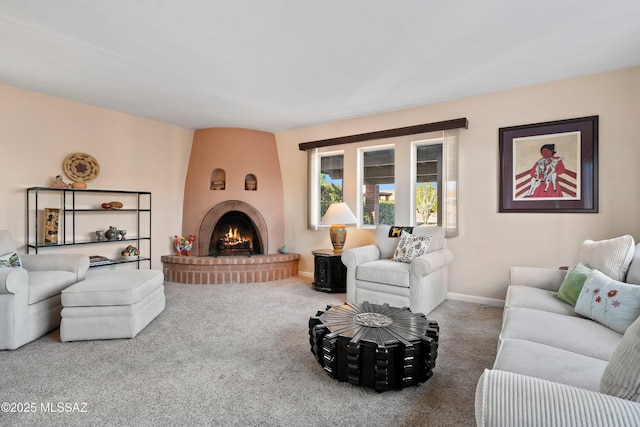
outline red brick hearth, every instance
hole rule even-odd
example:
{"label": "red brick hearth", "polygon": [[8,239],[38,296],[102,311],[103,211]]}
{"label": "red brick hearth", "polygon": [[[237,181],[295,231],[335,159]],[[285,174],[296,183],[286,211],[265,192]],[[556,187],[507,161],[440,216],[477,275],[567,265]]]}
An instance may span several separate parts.
{"label": "red brick hearth", "polygon": [[288,278],[298,276],[298,263],[301,255],[292,253],[293,254],[276,254],[244,256],[199,257],[167,255],[161,257],[165,280],[172,282],[191,284],[218,284],[263,282]]}

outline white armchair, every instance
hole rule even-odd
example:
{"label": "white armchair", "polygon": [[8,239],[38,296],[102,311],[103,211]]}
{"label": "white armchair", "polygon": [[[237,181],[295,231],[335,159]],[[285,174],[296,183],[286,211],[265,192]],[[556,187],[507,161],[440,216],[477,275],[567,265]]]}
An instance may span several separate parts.
{"label": "white armchair", "polygon": [[381,225],[376,228],[375,244],[349,249],[343,252],[341,258],[347,269],[347,301],[358,304],[367,301],[377,304],[387,303],[392,306],[401,307],[409,307],[413,312],[427,314],[446,299],[448,286],[448,266],[453,260],[453,253],[446,248],[446,241],[442,227],[413,227],[412,235],[432,237],[427,253],[414,259],[410,264],[391,260],[399,240],[397,237],[389,237],[390,225]]}
{"label": "white armchair", "polygon": [[[0,350],[16,349],[58,327],[61,319],[61,291],[71,285],[84,279],[89,267],[89,259],[87,255],[73,254],[19,254],[22,267],[10,268],[0,268]],[[8,230],[0,230],[0,256],[17,251]]]}

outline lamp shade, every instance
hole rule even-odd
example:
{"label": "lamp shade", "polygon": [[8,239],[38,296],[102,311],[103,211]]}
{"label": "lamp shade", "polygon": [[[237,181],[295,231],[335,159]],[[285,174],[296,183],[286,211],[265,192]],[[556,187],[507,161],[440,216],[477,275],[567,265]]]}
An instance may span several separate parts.
{"label": "lamp shade", "polygon": [[350,209],[346,203],[343,202],[339,203],[335,203],[331,204],[324,216],[321,223],[323,225],[346,224],[353,224],[357,223],[357,219]]}
{"label": "lamp shade", "polygon": [[324,216],[321,225],[331,225],[330,232],[330,238],[335,252],[337,253],[343,251],[347,233],[345,224],[354,224],[358,222],[355,216],[351,211],[346,203],[333,203],[328,209]]}

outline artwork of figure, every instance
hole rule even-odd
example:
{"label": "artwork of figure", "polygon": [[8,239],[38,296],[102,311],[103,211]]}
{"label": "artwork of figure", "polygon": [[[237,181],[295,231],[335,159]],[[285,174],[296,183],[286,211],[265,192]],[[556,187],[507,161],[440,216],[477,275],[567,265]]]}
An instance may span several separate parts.
{"label": "artwork of figure", "polygon": [[562,161],[562,157],[555,156],[555,144],[546,144],[541,147],[540,152],[542,156],[533,166],[530,171],[531,180],[529,190],[524,197],[562,197],[562,192],[558,185],[558,176],[565,172],[565,167]]}

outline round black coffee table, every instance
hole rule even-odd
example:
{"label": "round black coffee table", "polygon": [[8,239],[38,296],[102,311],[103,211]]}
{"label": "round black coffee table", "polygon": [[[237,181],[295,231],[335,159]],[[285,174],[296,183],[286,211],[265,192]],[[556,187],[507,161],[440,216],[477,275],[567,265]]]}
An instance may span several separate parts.
{"label": "round black coffee table", "polygon": [[309,319],[309,330],[311,350],[320,364],[331,377],[337,380],[373,388],[378,392],[405,387],[422,383],[431,377],[437,355],[439,328],[437,322],[428,319],[422,313],[413,313],[407,308],[394,308],[387,304],[381,305],[365,302],[360,305],[348,303],[339,306],[330,305],[323,311],[319,311]]}

